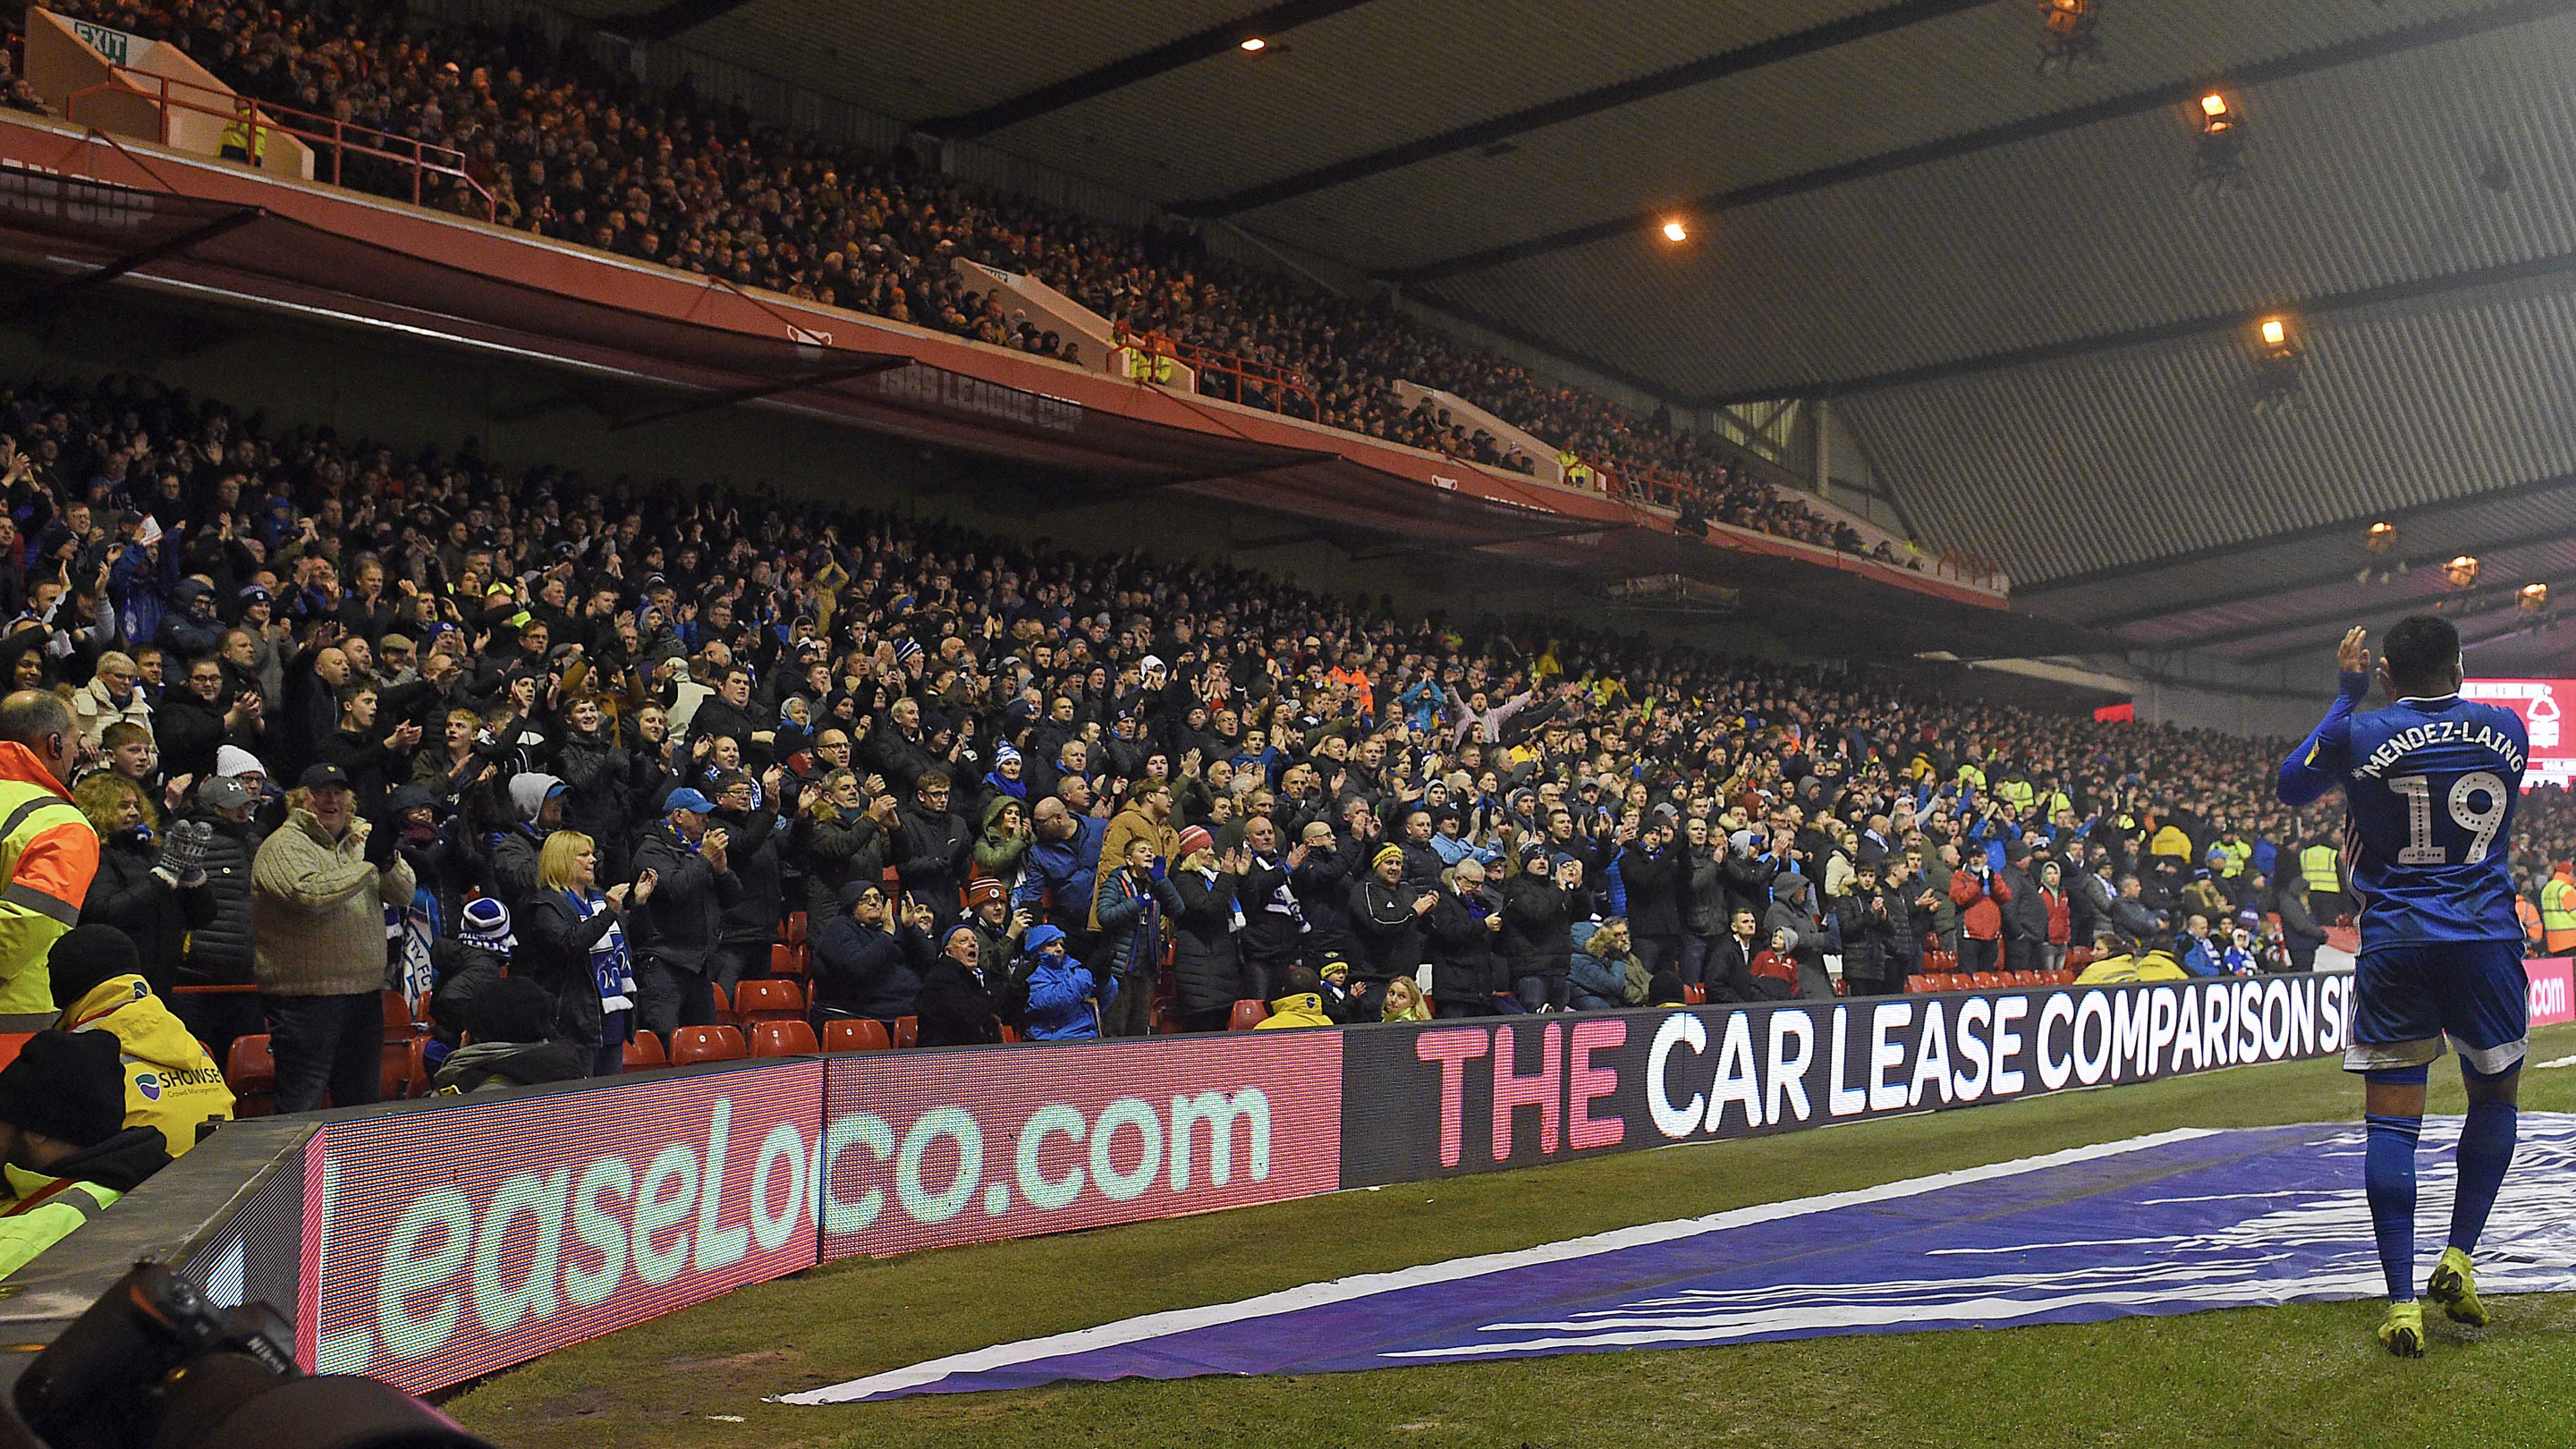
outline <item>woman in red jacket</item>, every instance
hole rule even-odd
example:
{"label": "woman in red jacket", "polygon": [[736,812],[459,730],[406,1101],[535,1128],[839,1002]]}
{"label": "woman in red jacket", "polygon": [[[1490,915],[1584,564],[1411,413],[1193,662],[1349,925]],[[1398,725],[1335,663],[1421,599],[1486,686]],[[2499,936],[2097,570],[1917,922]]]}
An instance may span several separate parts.
{"label": "woman in red jacket", "polygon": [[1966,859],[1952,874],[1949,889],[1950,899],[1959,909],[1962,935],[1959,968],[1962,973],[1994,972],[1999,969],[2001,918],[2000,901],[2010,899],[2009,886],[1991,876],[1983,851],[1969,851]]}
{"label": "woman in red jacket", "polygon": [[2066,964],[2071,935],[2071,911],[2068,897],[2062,883],[2063,869],[2059,861],[2051,860],[2043,865],[2039,873],[2040,892],[2047,911],[2047,938],[2041,954],[2041,969],[2047,971],[2061,970]]}

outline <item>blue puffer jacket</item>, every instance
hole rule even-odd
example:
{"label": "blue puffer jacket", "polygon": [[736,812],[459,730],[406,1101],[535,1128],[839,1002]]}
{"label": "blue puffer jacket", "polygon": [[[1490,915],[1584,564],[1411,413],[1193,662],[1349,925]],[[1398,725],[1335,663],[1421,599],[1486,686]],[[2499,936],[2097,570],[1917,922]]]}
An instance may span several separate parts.
{"label": "blue puffer jacket", "polygon": [[1624,1004],[1627,990],[1623,960],[1605,960],[1585,951],[1577,951],[1570,956],[1569,972],[1574,992]]}
{"label": "blue puffer jacket", "polygon": [[1024,1034],[1031,1041],[1087,1040],[1099,1036],[1093,997],[1104,1007],[1116,997],[1119,985],[1115,975],[1096,983],[1092,971],[1073,958],[1041,955],[1033,957],[1027,980],[1027,1005]]}

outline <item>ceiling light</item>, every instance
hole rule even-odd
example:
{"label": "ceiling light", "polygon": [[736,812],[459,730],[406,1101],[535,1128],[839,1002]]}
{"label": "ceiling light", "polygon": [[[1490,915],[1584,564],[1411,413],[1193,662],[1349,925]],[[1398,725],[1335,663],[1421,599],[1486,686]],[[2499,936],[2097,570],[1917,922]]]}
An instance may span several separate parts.
{"label": "ceiling light", "polygon": [[1667,241],[1677,243],[1687,241],[1689,233],[1685,224],[1679,218],[1665,220],[1661,226],[1661,232]]}
{"label": "ceiling light", "polygon": [[1239,48],[1243,51],[1249,53],[1256,53],[1266,49],[1268,42],[1264,38],[1256,36],[1246,38],[1239,43]]}
{"label": "ceiling light", "polygon": [[2286,341],[2286,325],[2280,318],[2265,318],[2259,326],[2263,342],[2270,347],[2279,347]]}
{"label": "ceiling light", "polygon": [[2549,586],[2544,582],[2532,582],[2519,589],[2518,604],[2521,610],[2527,613],[2539,613],[2547,607],[2549,600]]}
{"label": "ceiling light", "polygon": [[2365,535],[2364,546],[2367,551],[2378,554],[2385,554],[2392,547],[2397,535],[2397,528],[2392,522],[2381,521],[2371,524]]}
{"label": "ceiling light", "polygon": [[2481,568],[2481,561],[2473,555],[2461,554],[2450,560],[2444,567],[2444,576],[2452,587],[2463,589],[2473,586],[2477,581]]}

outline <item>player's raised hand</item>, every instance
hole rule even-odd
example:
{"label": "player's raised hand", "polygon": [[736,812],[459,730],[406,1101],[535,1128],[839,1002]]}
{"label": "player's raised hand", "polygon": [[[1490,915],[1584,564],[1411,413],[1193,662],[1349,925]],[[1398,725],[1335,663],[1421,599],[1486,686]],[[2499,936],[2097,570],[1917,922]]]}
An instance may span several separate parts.
{"label": "player's raised hand", "polygon": [[2367,629],[2356,625],[2344,635],[2338,646],[2338,668],[2341,673],[2350,674],[2356,673],[2367,674],[2371,669],[2371,652],[2366,643]]}

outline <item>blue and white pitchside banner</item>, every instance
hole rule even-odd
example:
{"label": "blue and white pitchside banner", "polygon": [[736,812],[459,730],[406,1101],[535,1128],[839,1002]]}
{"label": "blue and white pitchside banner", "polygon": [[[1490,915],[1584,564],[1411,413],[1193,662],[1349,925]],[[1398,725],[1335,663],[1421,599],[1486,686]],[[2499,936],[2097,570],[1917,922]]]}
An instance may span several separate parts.
{"label": "blue and white pitchside banner", "polygon": [[[1306,1286],[1230,1304],[1181,1310],[957,1355],[785,1398],[799,1405],[1024,1387],[1057,1381],[1354,1371],[1432,1363],[1946,1328],[1989,1328],[2370,1297],[2383,1291],[2361,1188],[2362,1135],[2357,1124],[2325,1124],[2238,1131],[2182,1130],[1851,1191]],[[2519,1154],[2478,1255],[2488,1293],[2576,1291],[2576,1116],[2525,1113]],[[2419,1220],[2429,1254],[2447,1220],[2458,1119],[2428,1122]]]}

